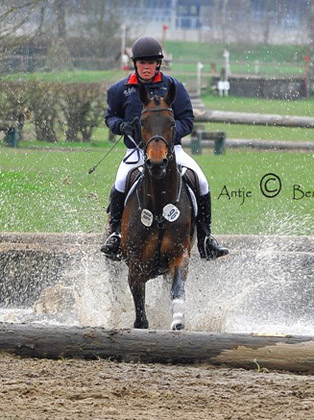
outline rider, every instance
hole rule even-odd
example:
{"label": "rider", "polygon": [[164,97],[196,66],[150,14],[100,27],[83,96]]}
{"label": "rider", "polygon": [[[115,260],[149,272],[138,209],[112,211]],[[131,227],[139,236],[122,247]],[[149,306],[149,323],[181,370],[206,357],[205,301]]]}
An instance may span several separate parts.
{"label": "rider", "polygon": [[133,168],[144,164],[143,150],[136,147],[140,142],[139,118],[143,107],[138,95],[139,84],[144,84],[151,96],[155,95],[164,96],[171,80],[176,84],[176,97],[172,107],[175,119],[175,126],[176,134],[174,142],[174,146],[177,163],[193,170],[198,176],[200,187],[200,194],[197,198],[198,206],[197,229],[198,248],[201,258],[217,258],[227,254],[229,250],[220,246],[215,238],[211,234],[211,202],[209,186],[205,176],[198,164],[184,151],[181,145],[181,138],[191,133],[193,126],[194,117],[190,98],[182,83],[175,79],[162,73],[160,69],[163,56],[162,47],[155,38],[148,36],[140,37],[132,46],[132,58],[135,71],[126,78],[116,83],[109,88],[107,96],[108,108],[105,118],[106,124],[114,134],[124,135],[124,142],[127,148],[126,154],[118,169],[114,185],[111,192],[110,201],[110,214],[109,221],[110,233],[101,249],[108,258],[119,259],[120,250],[120,240],[121,220],[124,207],[126,180],[128,173]]}

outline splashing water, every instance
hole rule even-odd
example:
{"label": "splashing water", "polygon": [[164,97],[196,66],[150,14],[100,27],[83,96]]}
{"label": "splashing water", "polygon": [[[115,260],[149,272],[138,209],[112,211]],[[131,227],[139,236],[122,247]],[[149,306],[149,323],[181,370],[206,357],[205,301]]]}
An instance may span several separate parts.
{"label": "splashing water", "polygon": [[[229,257],[212,262],[201,261],[195,251],[192,255],[188,279],[186,285],[186,326],[188,330],[245,333],[289,334],[314,335],[314,284],[313,279],[314,237],[281,236],[269,235],[270,236],[224,237],[220,238],[224,245],[230,247],[231,252]],[[9,322],[34,322],[88,326],[102,326],[108,328],[131,328],[134,320],[134,311],[133,302],[127,281],[127,267],[122,263],[107,262],[98,250],[100,241],[96,235],[83,243],[74,239],[70,235],[62,246],[66,250],[67,256],[65,267],[62,271],[54,271],[49,285],[37,290],[41,282],[30,284],[40,271],[39,265],[26,286],[21,284],[19,294],[24,293],[24,300],[17,304],[9,300],[1,299],[0,321]],[[147,282],[147,313],[151,329],[169,329],[171,321],[170,304],[170,283],[161,277]],[[13,289],[18,283],[15,277],[8,288],[7,295],[12,296]],[[281,228],[293,224],[289,218],[285,221],[281,218]],[[62,251],[62,247],[58,246],[58,252]],[[58,263],[64,261],[60,256]]]}

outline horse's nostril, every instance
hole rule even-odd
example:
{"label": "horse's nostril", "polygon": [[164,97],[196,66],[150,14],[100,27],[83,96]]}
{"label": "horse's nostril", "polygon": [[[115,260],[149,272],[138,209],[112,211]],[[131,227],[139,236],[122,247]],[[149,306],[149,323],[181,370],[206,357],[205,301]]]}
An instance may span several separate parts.
{"label": "horse's nostril", "polygon": [[151,169],[153,165],[150,159],[147,159],[146,164],[147,168]]}
{"label": "horse's nostril", "polygon": [[166,167],[168,164],[168,160],[169,159],[165,158],[163,160],[163,167]]}

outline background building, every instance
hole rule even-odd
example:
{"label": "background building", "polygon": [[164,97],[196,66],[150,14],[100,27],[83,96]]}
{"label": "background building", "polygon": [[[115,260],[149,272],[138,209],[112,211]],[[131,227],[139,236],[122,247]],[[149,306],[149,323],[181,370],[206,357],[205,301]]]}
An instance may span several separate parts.
{"label": "background building", "polygon": [[[163,25],[168,25],[167,39],[190,40],[245,41],[277,43],[289,42],[302,43],[307,40],[308,32],[308,26],[309,4],[308,0],[186,0],[122,0],[118,3],[117,11],[119,17],[128,28],[130,37],[134,38],[148,32],[158,37],[163,37],[162,29]],[[117,3],[112,0],[108,3],[108,7],[116,7],[112,4]]]}

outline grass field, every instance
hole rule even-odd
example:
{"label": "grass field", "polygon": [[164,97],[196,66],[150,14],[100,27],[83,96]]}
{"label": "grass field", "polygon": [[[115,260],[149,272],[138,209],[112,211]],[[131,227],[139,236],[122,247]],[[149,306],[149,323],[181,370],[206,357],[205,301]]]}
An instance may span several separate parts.
{"label": "grass field", "polygon": [[[88,175],[88,169],[96,163],[103,155],[104,151],[96,149],[87,151],[56,151],[12,149],[2,148],[0,160],[0,202],[1,208],[0,231],[53,232],[103,232],[106,217],[104,210],[111,185],[114,179],[117,167],[123,155],[122,149],[112,152],[93,174]],[[296,234],[300,235],[313,234],[314,222],[313,212],[314,196],[314,155],[302,153],[257,153],[240,151],[218,156],[210,155],[196,156],[211,184],[213,208],[213,232],[221,234]],[[282,190],[276,198],[267,198],[261,193],[259,185],[262,177],[269,172],[275,173],[281,178]],[[294,184],[300,185],[294,193]]]}
{"label": "grass field", "polygon": [[308,46],[292,45],[266,45],[260,44],[256,45],[242,44],[228,44],[218,43],[167,41],[166,46],[167,52],[172,54],[173,58],[173,71],[196,71],[195,64],[190,63],[199,61],[203,62],[205,66],[203,70],[205,72],[210,70],[210,63],[216,63],[218,73],[223,65],[223,54],[225,47],[230,53],[231,72],[235,73],[254,73],[255,69],[255,61],[258,60],[261,74],[301,75],[303,70],[303,62],[304,56],[309,54]]}
{"label": "grass field", "polygon": [[30,82],[34,81],[41,82],[54,82],[77,83],[97,83],[101,82],[108,83],[112,83],[121,78],[125,76],[125,72],[121,70],[92,71],[82,70],[75,70],[73,71],[47,72],[31,73],[20,73],[8,74],[1,77],[2,81],[21,81]]}
{"label": "grass field", "polygon": [[[224,65],[223,53],[225,48],[230,52],[230,64],[232,73],[237,74],[255,74],[256,59],[259,62],[259,74],[273,76],[271,75],[287,76],[291,75],[300,76],[303,74],[303,68],[304,56],[309,55],[308,46],[296,45],[268,45],[258,44],[256,45],[244,44],[198,42],[180,41],[167,41],[165,46],[167,53],[172,55],[171,71],[173,76],[177,76],[186,82],[194,76],[188,75],[184,75],[184,73],[196,73],[196,67],[198,60],[204,64],[203,73],[210,73],[212,63],[215,63],[218,74]],[[115,69],[106,71],[84,71],[78,70],[72,71],[37,73],[23,73],[17,74],[1,75],[1,80],[39,80],[49,82],[55,81],[72,82],[111,82],[119,79],[124,76],[124,72],[120,70]]]}
{"label": "grass field", "polygon": [[[296,65],[298,73],[303,67],[303,58],[308,52],[306,46],[286,45],[248,45],[230,44],[226,46],[220,43],[204,43],[168,41],[166,45],[166,50],[174,56],[171,74],[184,82],[189,82],[193,76],[183,73],[194,69],[197,61],[203,61],[205,65],[204,71],[209,69],[210,63],[221,60],[224,48],[228,48],[237,71],[246,73],[254,64],[255,60],[259,60],[263,65],[269,67],[267,72],[272,73],[285,70],[285,66],[291,70]],[[292,101],[268,100],[257,98],[221,98],[216,95],[206,94],[202,99],[208,109],[264,113],[287,115],[314,116],[314,102],[312,97],[306,100]],[[207,128],[213,131],[225,131],[228,138],[242,138],[249,139],[309,141],[313,141],[313,130],[291,128],[250,126],[223,124],[210,124]],[[127,74],[119,70],[109,71],[72,71],[53,73],[28,73],[7,75],[2,77],[3,80],[23,80],[27,81],[38,80],[49,82],[59,81],[68,82],[103,82],[109,85]],[[103,137],[103,126],[95,134],[94,138]],[[95,141],[93,145],[99,146],[103,143]]]}
{"label": "grass field", "polygon": [[223,110],[230,111],[247,112],[267,114],[296,115],[313,117],[314,113],[314,102],[312,98],[299,100],[280,100],[257,98],[250,98],[230,96],[228,97],[220,97],[217,95],[203,95],[202,99],[206,107],[210,109]]}
{"label": "grass field", "polygon": [[[117,167],[124,153],[123,143],[119,145],[99,167],[95,173],[88,175],[88,169],[98,162],[111,145],[107,140],[109,132],[103,125],[96,130],[90,144],[76,143],[60,143],[53,145],[34,141],[34,134],[31,123],[25,125],[25,139],[17,149],[10,149],[0,144],[0,231],[53,232],[103,232],[106,219],[105,210],[110,188],[114,180]],[[202,167],[211,185],[213,208],[213,232],[221,234],[313,234],[314,222],[313,212],[314,196],[314,155],[310,153],[296,153],[228,151],[225,155],[216,156],[208,154],[195,157]],[[275,101],[253,98],[222,98],[212,95],[205,95],[202,99],[208,109],[308,116],[314,116],[314,103],[312,98],[300,101]],[[294,64],[298,67],[306,51],[303,47],[291,46],[252,47],[228,45],[232,57],[243,72],[258,59],[269,67],[291,68]],[[208,129],[226,132],[228,138],[313,141],[314,130],[220,124],[208,124]],[[120,71],[77,71],[73,72],[26,74],[13,75],[6,77],[16,80],[32,80],[78,82],[100,82],[111,83],[123,77],[124,73]],[[167,43],[167,50],[173,53],[175,59],[204,61],[208,64],[221,58],[224,46],[220,44],[176,43]],[[260,191],[260,179],[269,172],[277,174],[282,182],[282,192],[274,198],[266,198]],[[29,145],[42,148],[37,150],[22,148]],[[74,148],[74,151],[50,150],[60,148]],[[174,66],[173,75],[180,69]]]}

